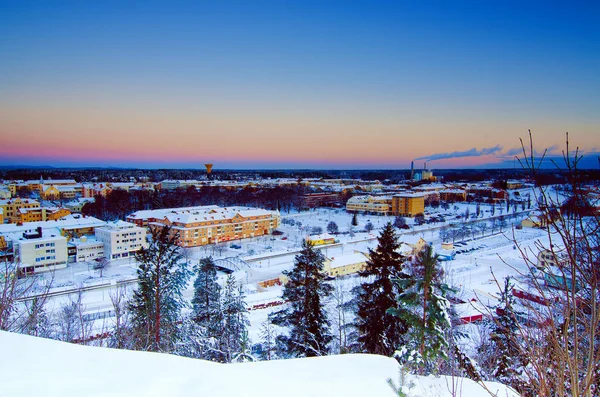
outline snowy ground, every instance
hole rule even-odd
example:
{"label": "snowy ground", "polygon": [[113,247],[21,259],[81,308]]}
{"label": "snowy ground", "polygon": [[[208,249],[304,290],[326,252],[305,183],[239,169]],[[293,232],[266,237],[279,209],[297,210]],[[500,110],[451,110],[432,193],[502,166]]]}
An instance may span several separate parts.
{"label": "snowy ground", "polygon": [[[394,396],[393,392],[386,380],[391,379],[399,386],[399,366],[394,359],[372,355],[345,355],[239,364],[221,364],[163,354],[109,349],[83,346],[28,336],[0,332],[0,349],[5,359],[0,362],[1,396],[32,396],[59,397],[80,396],[173,396],[208,396],[212,397],[227,396],[261,397],[278,396],[295,397],[323,396],[364,397]],[[420,377],[407,375],[404,389],[411,396],[431,396],[448,397],[455,395],[474,397],[490,396],[482,387],[467,379],[444,377]],[[500,384],[488,382],[486,387],[500,396],[517,396],[512,391]]]}
{"label": "snowy ground", "polygon": [[[341,233],[335,236],[340,242],[334,246],[322,247],[322,252],[329,258],[358,251],[365,252],[370,248],[375,248],[379,230],[394,217],[358,215],[359,225],[353,228],[354,232],[349,234],[352,216],[341,209],[320,209],[313,211],[281,215],[302,223],[301,227],[283,224],[278,229],[285,233],[280,236],[266,236],[234,242],[243,248],[237,249],[227,245],[221,253],[211,247],[199,247],[186,250],[186,260],[193,265],[203,256],[212,255],[216,258],[237,257],[245,259],[252,271],[240,271],[233,273],[240,283],[255,286],[258,281],[279,277],[282,271],[292,268],[295,254],[299,251],[301,242],[312,227],[321,227],[324,231],[330,221],[336,222]],[[507,275],[518,276],[525,268],[520,252],[513,248],[512,231],[507,228],[502,235],[497,229],[490,237],[491,229],[487,229],[483,237],[479,231],[472,242],[470,238],[463,243],[457,240],[456,250],[467,251],[456,255],[455,260],[444,262],[449,284],[460,289],[463,300],[488,298],[483,292],[497,296],[498,288],[493,277],[500,281]],[[136,263],[132,258],[113,261],[103,272],[102,277],[86,263],[69,264],[68,268],[45,276],[47,282],[53,285],[51,292],[71,291],[70,294],[57,295],[48,300],[48,310],[52,311],[71,300],[77,299],[75,290],[80,287],[89,288],[82,294],[82,302],[87,313],[109,312],[112,307],[110,296],[114,294],[117,283],[126,282],[129,290],[135,287]],[[400,240],[422,237],[437,249],[441,249],[439,233],[440,227],[455,221],[456,214],[464,214],[468,209],[471,214],[475,214],[475,204],[461,203],[447,210],[427,208],[428,216],[443,214],[447,221],[443,224],[438,223],[416,226],[412,225],[413,219],[406,218],[412,229],[398,231]],[[250,311],[250,338],[257,343],[260,325],[275,308]],[[280,300],[281,287],[274,287],[265,292],[247,295],[248,306]],[[544,233],[536,229],[515,230],[515,237],[522,246],[533,247],[534,242],[540,239],[544,240]],[[346,293],[358,282],[358,277],[347,277],[337,282]],[[108,330],[112,324],[109,320],[95,322],[97,332]],[[490,217],[490,207],[482,204],[479,222]],[[362,231],[369,220],[375,228],[370,234]],[[191,282],[184,294],[190,300],[193,293]],[[495,215],[499,215],[498,206]]]}

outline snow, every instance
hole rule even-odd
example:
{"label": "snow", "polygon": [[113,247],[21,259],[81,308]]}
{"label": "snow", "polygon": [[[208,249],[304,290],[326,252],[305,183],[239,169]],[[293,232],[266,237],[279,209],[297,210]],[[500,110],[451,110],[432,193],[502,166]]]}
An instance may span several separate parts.
{"label": "snow", "polygon": [[[0,363],[0,378],[3,396],[43,396],[47,397],[92,396],[209,396],[213,397],[226,396],[266,397],[273,396],[299,397],[316,396],[389,396],[395,395],[386,380],[390,379],[398,386],[400,375],[400,367],[394,359],[375,355],[344,355],[238,364],[221,364],[157,353],[138,352],[76,345],[23,335],[0,332],[0,349],[5,357],[11,358]],[[405,379],[405,385],[412,384],[408,395],[450,397],[452,388],[459,389],[458,395],[477,397],[490,396],[485,390],[474,382],[464,378],[438,377],[420,377],[409,375]],[[497,383],[488,382],[486,387],[502,396],[518,396],[506,387]]]}

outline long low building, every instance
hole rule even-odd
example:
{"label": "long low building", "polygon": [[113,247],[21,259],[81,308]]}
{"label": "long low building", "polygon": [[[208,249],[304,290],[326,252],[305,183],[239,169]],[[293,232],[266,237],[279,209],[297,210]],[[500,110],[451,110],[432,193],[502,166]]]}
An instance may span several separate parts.
{"label": "long low building", "polygon": [[147,225],[151,228],[170,226],[173,232],[179,234],[178,246],[191,247],[260,236],[269,234],[278,227],[280,220],[279,212],[256,208],[237,207],[201,206],[196,207],[165,209],[146,211],[139,211],[129,216],[127,220],[138,225]]}
{"label": "long low building", "polygon": [[401,193],[390,196],[356,196],[352,197],[347,201],[346,210],[350,212],[359,212],[370,213],[380,215],[396,215],[413,217],[424,212],[424,203],[425,195],[421,193]]}

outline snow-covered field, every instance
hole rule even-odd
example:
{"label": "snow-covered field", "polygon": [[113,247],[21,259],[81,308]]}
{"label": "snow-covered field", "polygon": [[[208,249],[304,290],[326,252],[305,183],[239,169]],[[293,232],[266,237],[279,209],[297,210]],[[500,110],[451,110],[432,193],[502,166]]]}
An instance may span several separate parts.
{"label": "snow-covered field", "polygon": [[[202,396],[213,397],[226,396],[261,397],[278,396],[295,397],[323,396],[364,397],[394,396],[394,392],[386,382],[389,378],[398,386],[401,372],[395,359],[372,355],[345,355],[239,364],[221,364],[157,353],[139,352],[83,346],[23,335],[0,332],[0,348],[3,358],[0,362],[0,395],[29,397],[109,396],[113,397],[154,396]],[[404,389],[411,396],[449,396],[489,397],[488,392],[469,379],[445,377],[422,377],[407,375]],[[487,388],[499,396],[508,397],[517,395],[505,386],[487,381]]]}

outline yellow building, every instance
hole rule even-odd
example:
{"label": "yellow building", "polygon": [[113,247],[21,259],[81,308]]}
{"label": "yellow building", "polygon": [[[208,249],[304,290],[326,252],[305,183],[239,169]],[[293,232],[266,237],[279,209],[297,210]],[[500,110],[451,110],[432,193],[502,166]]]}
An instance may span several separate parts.
{"label": "yellow building", "polygon": [[161,228],[167,225],[172,227],[172,233],[179,233],[178,245],[185,247],[191,247],[230,241],[246,238],[256,237],[269,234],[279,226],[279,213],[258,208],[205,206],[207,207],[197,207],[143,211],[139,211],[131,215],[127,219],[141,225],[146,224],[151,228]]}
{"label": "yellow building", "polygon": [[365,269],[367,258],[363,253],[353,253],[351,254],[343,255],[324,260],[324,269],[330,276],[334,277],[355,274]]}
{"label": "yellow building", "polygon": [[65,208],[49,207],[41,207],[39,208],[21,208],[19,211],[19,222],[22,223],[28,222],[47,221],[51,221],[60,219],[72,213]]}
{"label": "yellow building", "polygon": [[10,223],[15,223],[20,221],[20,209],[40,208],[40,203],[35,200],[29,199],[13,198],[15,199],[4,200],[0,200],[0,209],[2,209],[4,214],[4,218]]}
{"label": "yellow building", "polygon": [[58,185],[60,186],[52,185],[42,185],[40,195],[43,199],[48,200],[67,199],[71,199],[76,197],[78,193],[81,193],[81,186],[71,185]]}
{"label": "yellow building", "polygon": [[387,215],[392,213],[392,197],[388,196],[375,196],[368,195],[364,196],[354,196],[349,199],[346,204],[346,210],[350,212],[360,212],[371,213],[381,215]]}
{"label": "yellow building", "polygon": [[4,222],[4,211],[1,207],[0,209],[0,224],[3,224]]}
{"label": "yellow building", "polygon": [[412,217],[424,213],[424,201],[425,195],[420,193],[404,193],[395,195],[392,198],[391,206],[392,210],[392,214],[396,215]]}
{"label": "yellow building", "polygon": [[350,212],[361,212],[382,215],[396,215],[413,217],[418,214],[422,214],[424,210],[425,195],[421,193],[402,193],[391,196],[356,196],[352,197],[347,201],[346,210]]}

